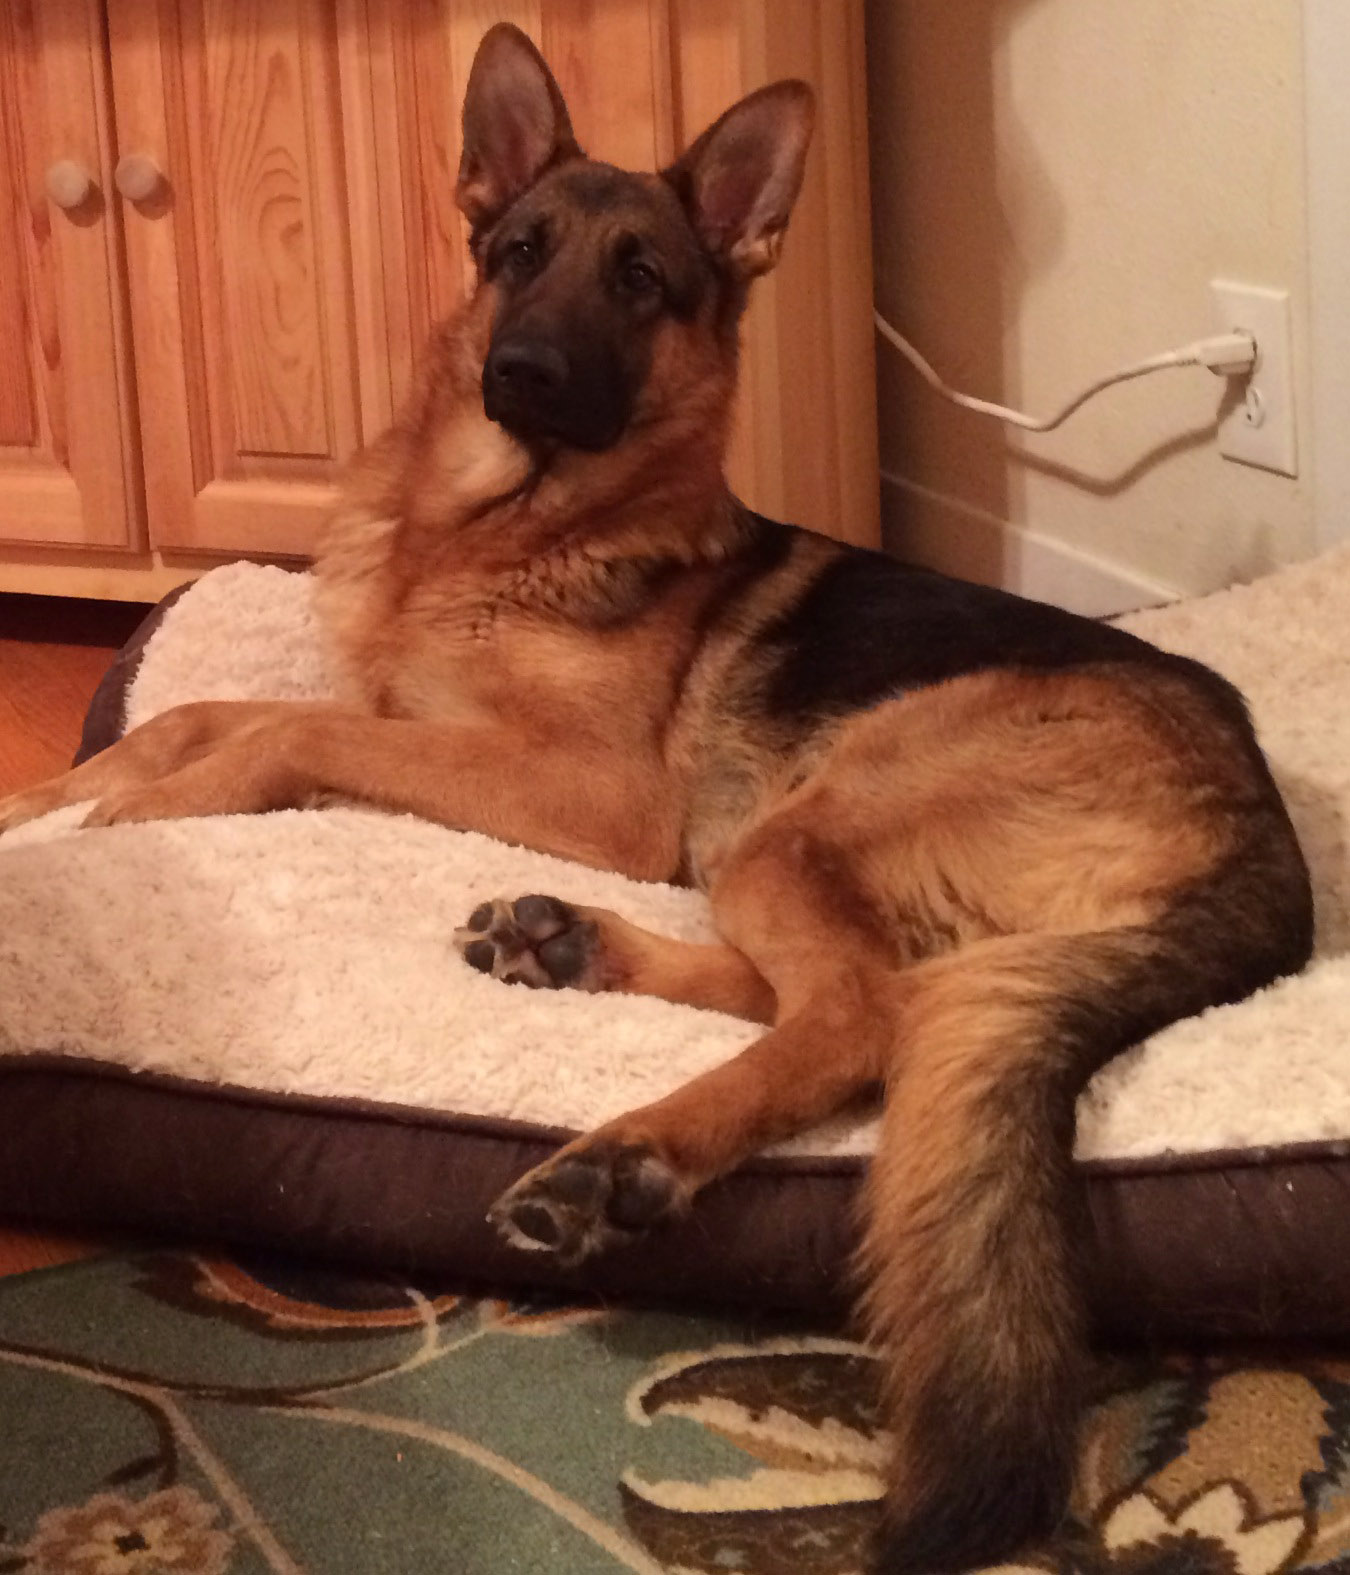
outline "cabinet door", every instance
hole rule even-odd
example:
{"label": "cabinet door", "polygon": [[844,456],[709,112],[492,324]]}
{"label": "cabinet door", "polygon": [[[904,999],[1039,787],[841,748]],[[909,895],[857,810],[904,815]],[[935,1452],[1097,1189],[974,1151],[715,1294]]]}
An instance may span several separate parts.
{"label": "cabinet door", "polygon": [[[118,238],[104,189],[110,146],[102,25],[98,0],[9,0],[0,6],[0,540],[113,548],[138,544],[138,482],[126,363]],[[53,188],[65,207],[48,195],[47,180],[56,165]]]}
{"label": "cabinet door", "polygon": [[399,313],[387,311],[378,166],[373,151],[376,89],[362,6],[325,0],[107,0],[119,147],[119,198],[124,214],[151,541],[156,547],[278,554],[305,554],[327,510],[342,461],[388,423],[392,413],[391,367],[399,358]]}

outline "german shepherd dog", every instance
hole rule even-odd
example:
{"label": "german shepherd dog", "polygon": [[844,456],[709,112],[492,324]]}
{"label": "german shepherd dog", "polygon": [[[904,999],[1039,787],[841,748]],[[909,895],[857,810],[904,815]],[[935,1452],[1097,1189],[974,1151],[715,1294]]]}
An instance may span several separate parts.
{"label": "german shepherd dog", "polygon": [[1218,675],[1106,625],[913,568],[753,514],[728,493],[723,464],[747,286],[776,263],[800,180],[814,112],[806,85],[781,81],[737,103],[661,174],[627,173],[583,156],[549,68],[523,34],[503,24],[485,36],[467,86],[457,198],[471,225],[477,292],[437,335],[403,417],[357,461],[316,565],[322,612],[349,689],[341,705],[202,703],[167,712],[65,777],[0,804],[0,827],[90,799],[88,826],[352,800],[491,835],[644,880],[691,882],[707,891],[720,941],[697,946],[646,933],[615,915],[536,895],[484,904],[457,937],[467,962],[508,982],[649,994],[760,1020],[768,1031],[729,1063],[571,1143],[499,1199],[492,1216],[512,1241],[579,1260],[674,1216],[713,1177],[879,1085],[886,1102],[860,1257],[864,1325],[882,1352],[891,1457],[878,1569],[944,1571],[999,1561],[1055,1526],[1067,1502],[1085,1357],[1081,1201],[1071,1162],[1076,1094],[1104,1060],[1173,1020],[1242,997],[1306,962],[1313,932],[1308,872],[1239,695]]}

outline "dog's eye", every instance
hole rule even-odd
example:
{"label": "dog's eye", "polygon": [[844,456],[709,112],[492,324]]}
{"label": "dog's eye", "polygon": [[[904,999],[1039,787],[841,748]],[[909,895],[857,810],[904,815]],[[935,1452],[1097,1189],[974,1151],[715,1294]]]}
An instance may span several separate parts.
{"label": "dog's eye", "polygon": [[620,278],[625,290],[632,294],[639,295],[649,294],[660,288],[660,279],[655,269],[646,263],[639,261],[630,261],[623,265]]}
{"label": "dog's eye", "polygon": [[536,242],[526,239],[521,239],[513,242],[508,246],[505,255],[505,261],[513,273],[523,277],[529,276],[537,272],[541,262],[540,250]]}

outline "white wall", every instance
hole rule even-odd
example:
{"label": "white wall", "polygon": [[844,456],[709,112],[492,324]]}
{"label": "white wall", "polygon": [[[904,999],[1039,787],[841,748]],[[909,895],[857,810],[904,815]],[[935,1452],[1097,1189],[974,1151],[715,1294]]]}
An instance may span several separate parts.
{"label": "white wall", "polygon": [[1307,428],[1310,438],[1317,542],[1324,546],[1350,540],[1350,353],[1350,143],[1350,95],[1346,92],[1350,66],[1350,9],[1345,0],[1301,0],[1304,21],[1305,79],[1308,167],[1309,300],[1310,376],[1313,404]]}
{"label": "white wall", "polygon": [[[1307,266],[1302,35],[1299,0],[868,0],[869,77],[878,303],[958,387],[1042,412],[1096,374],[1211,331],[1208,280],[1223,276],[1293,291],[1300,406],[1307,417]],[[881,427],[887,543],[905,555],[1100,610],[1171,592],[1198,593],[1311,553],[1315,540],[1309,469],[1296,481],[1236,465],[1219,457],[1213,432],[1223,385],[1203,370],[1173,372],[1108,393],[1057,434],[1025,438],[940,403],[886,347],[881,348]]]}

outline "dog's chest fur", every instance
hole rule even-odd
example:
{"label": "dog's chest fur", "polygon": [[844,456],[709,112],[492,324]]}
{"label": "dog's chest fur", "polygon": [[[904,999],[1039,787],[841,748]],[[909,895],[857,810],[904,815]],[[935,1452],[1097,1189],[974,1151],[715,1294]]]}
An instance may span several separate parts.
{"label": "dog's chest fur", "polygon": [[381,715],[508,726],[544,737],[603,728],[610,737],[630,735],[634,747],[651,747],[671,708],[676,677],[691,658],[696,638],[688,612],[699,591],[699,573],[659,555],[606,557],[563,542],[523,554],[472,530],[442,534],[381,520],[351,522],[333,534],[319,566],[319,606],[349,698]]}

